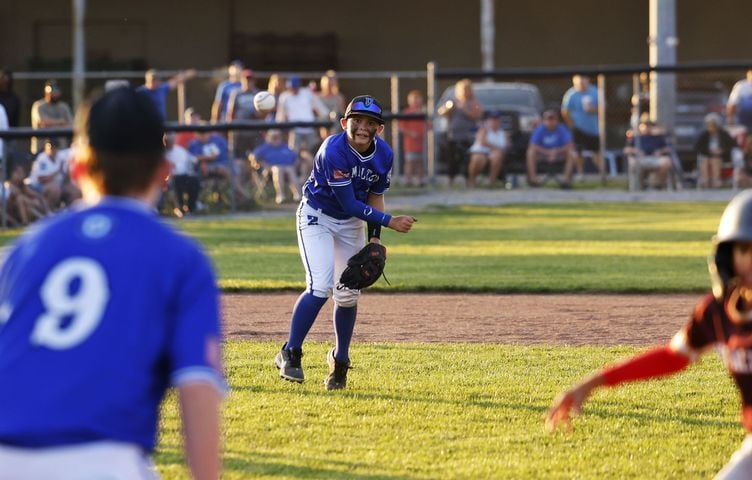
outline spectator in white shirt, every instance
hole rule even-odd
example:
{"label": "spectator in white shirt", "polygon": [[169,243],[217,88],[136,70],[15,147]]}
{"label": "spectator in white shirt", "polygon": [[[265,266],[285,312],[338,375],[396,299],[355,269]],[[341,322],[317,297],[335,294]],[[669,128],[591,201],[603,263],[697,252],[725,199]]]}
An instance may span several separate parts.
{"label": "spectator in white shirt", "polygon": [[196,167],[198,162],[197,158],[180,145],[175,144],[175,135],[171,133],[165,135],[166,157],[172,166],[171,175],[172,185],[176,198],[177,205],[174,212],[179,218],[195,212],[200,185],[196,170]]}
{"label": "spectator in white shirt", "polygon": [[[329,110],[320,99],[308,88],[301,87],[301,79],[297,76],[291,76],[287,82],[287,90],[280,95],[277,107],[277,122],[311,122],[321,118],[328,118]],[[310,127],[297,127],[290,131],[289,142],[289,147],[298,154],[301,160],[300,175],[304,178],[308,176],[313,166],[313,153],[322,140],[317,129]]]}

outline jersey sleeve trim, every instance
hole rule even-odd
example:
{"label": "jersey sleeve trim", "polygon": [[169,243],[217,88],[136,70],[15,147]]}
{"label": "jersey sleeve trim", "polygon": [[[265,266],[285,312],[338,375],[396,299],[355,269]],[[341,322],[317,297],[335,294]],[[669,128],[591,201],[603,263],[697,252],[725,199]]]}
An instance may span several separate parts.
{"label": "jersey sleeve trim", "polygon": [[328,185],[332,187],[340,187],[349,185],[353,182],[352,181],[351,179],[345,179],[347,180],[337,181],[328,181]]}
{"label": "jersey sleeve trim", "polygon": [[172,373],[170,380],[171,385],[175,387],[180,387],[195,383],[207,383],[214,387],[224,398],[229,392],[229,387],[224,379],[212,368],[196,366],[197,367],[188,367],[180,369]]}

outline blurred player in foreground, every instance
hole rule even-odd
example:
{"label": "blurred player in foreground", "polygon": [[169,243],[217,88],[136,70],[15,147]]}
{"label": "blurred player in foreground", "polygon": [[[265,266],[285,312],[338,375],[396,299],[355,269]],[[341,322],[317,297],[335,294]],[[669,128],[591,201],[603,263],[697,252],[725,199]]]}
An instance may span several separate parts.
{"label": "blurred player in foreground", "polygon": [[357,302],[361,291],[348,289],[339,283],[340,276],[346,267],[348,259],[361,249],[366,241],[363,221],[367,222],[368,241],[379,243],[382,225],[406,234],[416,220],[413,216],[393,216],[385,212],[384,194],[390,185],[390,173],[393,161],[393,152],[387,143],[378,136],[385,129],[381,105],[372,96],[358,96],[351,101],[340,124],[345,131],[328,137],[316,153],[313,169],[303,188],[303,198],[297,213],[298,244],[306,275],[306,291],[301,294],[293,310],[288,340],[274,359],[281,378],[295,382],[304,382],[304,376],[301,363],[303,342],[328,297],[333,295],[336,345],[327,355],[329,374],[325,381],[326,390],[346,388],[347,372],[350,367],[349,349],[357,314]]}
{"label": "blurred player in foreground", "polygon": [[84,201],[24,234],[8,252],[0,274],[0,479],[157,479],[149,455],[155,446],[160,403],[169,385],[177,387],[183,423],[187,462],[195,479],[219,479],[219,405],[226,387],[221,367],[219,302],[214,274],[208,260],[195,243],[160,221],[154,209],[170,167],[164,157],[162,118],[148,96],[118,87],[78,113],[75,137],[77,150],[72,174],[81,187]]}
{"label": "blurred player in foreground", "polygon": [[593,374],[559,396],[548,413],[546,421],[548,427],[553,430],[562,425],[570,427],[570,413],[579,414],[582,406],[594,389],[601,386],[615,386],[625,382],[654,378],[679,372],[712,347],[716,347],[740,391],[742,399],[742,423],[748,434],[741,447],[715,478],[723,480],[752,478],[752,191],[746,191],[737,195],[726,208],[720,222],[715,242],[714,254],[709,263],[713,292],[700,300],[687,324],[677,333],[668,345],[656,348]]}

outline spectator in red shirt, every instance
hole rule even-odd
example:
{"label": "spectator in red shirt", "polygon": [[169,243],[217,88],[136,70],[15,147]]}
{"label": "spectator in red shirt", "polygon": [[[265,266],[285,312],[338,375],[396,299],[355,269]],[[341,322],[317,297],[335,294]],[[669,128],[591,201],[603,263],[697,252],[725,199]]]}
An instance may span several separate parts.
{"label": "spectator in red shirt", "polygon": [[[407,186],[423,186],[424,178],[423,168],[425,157],[427,124],[426,120],[418,119],[405,119],[399,121],[399,129],[402,134],[403,140],[403,149],[405,161],[404,166],[405,181]],[[422,93],[417,90],[411,90],[407,96],[408,107],[403,110],[403,113],[425,113],[424,101]]]}

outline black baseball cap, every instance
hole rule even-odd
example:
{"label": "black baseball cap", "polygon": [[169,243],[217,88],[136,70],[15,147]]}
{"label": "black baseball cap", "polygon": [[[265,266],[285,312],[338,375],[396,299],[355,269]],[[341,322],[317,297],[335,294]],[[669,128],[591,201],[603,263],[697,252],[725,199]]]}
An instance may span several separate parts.
{"label": "black baseball cap", "polygon": [[346,119],[353,115],[363,115],[375,119],[378,123],[383,124],[385,123],[383,116],[383,108],[376,98],[369,95],[361,95],[353,98],[347,107],[344,117]]}
{"label": "black baseball cap", "polygon": [[128,87],[120,87],[109,91],[93,103],[89,111],[88,124],[86,128],[90,146],[95,150],[119,154],[157,154],[164,151],[163,137],[164,129],[162,117],[154,103],[146,94],[140,93]]}

